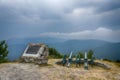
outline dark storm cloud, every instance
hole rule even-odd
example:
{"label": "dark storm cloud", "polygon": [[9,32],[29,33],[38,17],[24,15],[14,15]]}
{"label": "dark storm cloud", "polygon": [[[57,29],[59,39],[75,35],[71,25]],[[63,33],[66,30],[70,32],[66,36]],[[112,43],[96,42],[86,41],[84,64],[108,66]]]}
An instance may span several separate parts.
{"label": "dark storm cloud", "polygon": [[120,19],[120,15],[119,17],[120,12],[115,12],[112,14],[105,14],[104,17],[101,18],[101,24],[105,26],[107,26],[113,29],[119,29],[120,27],[120,21],[119,23]]}
{"label": "dark storm cloud", "polygon": [[99,6],[97,11],[100,12],[105,12],[119,9],[120,7],[120,1],[118,0],[109,0],[111,1],[106,1],[108,2],[104,3],[100,6]]}
{"label": "dark storm cloud", "polygon": [[[64,33],[81,32],[79,31],[93,30],[93,31],[98,29],[102,27],[103,28],[112,30],[113,32],[120,29],[120,22],[119,24],[120,18],[120,1],[118,0],[34,0],[13,0],[15,1],[7,0],[0,0],[0,35],[1,33],[0,38],[3,39],[7,39],[11,37],[18,36],[16,37],[25,36],[35,36],[41,34],[39,33],[53,32],[58,33],[56,32]],[[22,34],[24,33],[25,35]]]}

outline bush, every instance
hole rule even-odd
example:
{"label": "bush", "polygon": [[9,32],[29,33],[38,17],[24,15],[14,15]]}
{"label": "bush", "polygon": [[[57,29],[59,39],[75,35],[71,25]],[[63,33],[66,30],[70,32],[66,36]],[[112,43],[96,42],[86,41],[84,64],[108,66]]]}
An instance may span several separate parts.
{"label": "bush", "polygon": [[5,40],[1,41],[0,42],[0,63],[7,62],[8,60],[7,61],[8,50],[7,49],[8,47],[5,41]]}
{"label": "bush", "polygon": [[58,52],[55,48],[49,48],[49,58],[62,58],[64,56]]}
{"label": "bush", "polygon": [[84,58],[84,54],[81,52],[79,52],[79,54],[80,58]]}
{"label": "bush", "polygon": [[89,50],[87,55],[88,57],[88,59],[92,59],[93,54],[93,50]]}
{"label": "bush", "polygon": [[115,61],[119,63],[120,63],[120,62],[119,58],[118,60]]}
{"label": "bush", "polygon": [[102,59],[105,61],[107,61],[112,62],[112,61],[106,58]]}

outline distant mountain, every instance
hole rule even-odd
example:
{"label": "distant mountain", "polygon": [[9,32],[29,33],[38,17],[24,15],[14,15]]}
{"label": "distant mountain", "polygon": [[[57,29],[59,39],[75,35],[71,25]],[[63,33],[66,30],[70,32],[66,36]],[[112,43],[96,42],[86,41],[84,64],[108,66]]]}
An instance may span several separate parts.
{"label": "distant mountain", "polygon": [[23,44],[11,44],[13,45],[8,44],[8,48],[9,52],[8,57],[9,60],[15,60],[19,58],[21,56],[25,49],[27,45]]}
{"label": "distant mountain", "polygon": [[55,44],[57,43],[53,44],[49,44],[52,46],[56,48],[59,52],[63,53],[67,53],[71,51],[75,52],[75,53],[79,51],[87,51],[91,49],[95,49],[95,48],[106,44],[110,44],[110,42],[109,42],[98,40],[88,39],[90,40],[70,40],[63,42],[59,43]]}
{"label": "distant mountain", "polygon": [[35,37],[31,38],[16,38],[7,40],[7,43],[10,44],[27,44],[31,42],[36,43],[36,42],[39,43],[53,43],[64,42],[65,40],[60,38],[56,38],[44,37]]}
{"label": "distant mountain", "polygon": [[104,58],[112,60],[120,60],[120,43],[109,43],[111,44],[107,44],[97,47],[94,49],[96,57],[100,58]]}
{"label": "distant mountain", "polygon": [[24,51],[28,43],[32,42],[35,43],[44,43],[48,45],[49,47],[53,47],[57,49],[60,53],[65,54],[67,54],[71,52],[72,50],[74,54],[78,53],[78,51],[82,51],[83,52],[87,51],[91,49],[94,50],[95,53],[94,53],[97,58],[104,58],[112,60],[116,60],[119,59],[120,61],[120,43],[115,43],[99,40],[87,39],[89,40],[67,40],[56,38],[47,38],[41,37],[39,38],[35,37],[37,38],[32,38],[16,39],[11,39],[7,41],[9,47],[10,55],[9,53],[8,57],[10,60],[14,60],[20,57]]}
{"label": "distant mountain", "polygon": [[9,60],[14,60],[19,58],[23,53],[28,43],[44,43],[48,45],[50,42],[50,44],[64,42],[65,40],[64,39],[56,38],[52,38],[46,37],[48,38],[44,37],[35,37],[33,38],[16,38],[7,40],[8,48],[9,52],[8,57]]}

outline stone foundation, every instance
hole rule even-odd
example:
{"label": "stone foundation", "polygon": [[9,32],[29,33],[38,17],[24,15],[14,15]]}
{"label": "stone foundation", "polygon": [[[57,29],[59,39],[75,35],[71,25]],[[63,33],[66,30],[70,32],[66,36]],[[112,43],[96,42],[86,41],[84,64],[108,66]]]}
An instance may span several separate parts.
{"label": "stone foundation", "polygon": [[49,59],[42,58],[44,59],[40,58],[28,57],[22,57],[21,60],[21,62],[31,63],[42,64],[47,64],[48,60]]}

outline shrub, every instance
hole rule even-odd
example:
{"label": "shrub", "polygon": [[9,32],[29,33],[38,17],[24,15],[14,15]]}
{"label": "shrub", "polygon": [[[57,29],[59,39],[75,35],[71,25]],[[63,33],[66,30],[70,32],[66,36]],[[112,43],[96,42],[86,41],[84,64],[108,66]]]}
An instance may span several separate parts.
{"label": "shrub", "polygon": [[8,50],[7,49],[8,47],[5,40],[1,41],[0,42],[0,63],[7,62],[8,60],[7,61]]}
{"label": "shrub", "polygon": [[55,48],[49,48],[49,58],[62,58],[64,56],[58,52]]}

